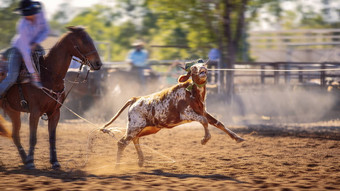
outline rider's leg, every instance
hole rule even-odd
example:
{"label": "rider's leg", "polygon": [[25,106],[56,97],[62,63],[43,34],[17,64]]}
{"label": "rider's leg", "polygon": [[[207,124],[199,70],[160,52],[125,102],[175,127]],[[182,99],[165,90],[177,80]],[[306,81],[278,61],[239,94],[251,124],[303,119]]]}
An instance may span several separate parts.
{"label": "rider's leg", "polygon": [[4,96],[2,95],[16,82],[20,71],[20,67],[22,59],[22,57],[18,49],[14,48],[12,48],[9,54],[8,60],[9,62],[8,67],[8,71],[7,76],[0,84],[0,96]]}
{"label": "rider's leg", "polygon": [[32,85],[33,85],[38,88],[41,89],[43,87],[41,83],[40,76],[35,65],[34,61],[33,56],[36,56],[33,54],[36,54],[34,50],[33,52],[30,56],[30,58],[31,62],[25,62],[26,67],[29,72],[31,77],[31,81]]}
{"label": "rider's leg", "polygon": [[40,89],[43,88],[41,81],[40,76],[38,72],[33,72],[35,73],[31,73],[31,77],[32,83],[34,86]]}
{"label": "rider's leg", "polygon": [[26,65],[31,76],[31,81],[32,85],[33,85],[38,88],[41,89],[43,87],[41,81],[40,76],[37,70],[37,68],[36,68],[32,57],[31,56],[32,62],[32,66],[28,66]]}

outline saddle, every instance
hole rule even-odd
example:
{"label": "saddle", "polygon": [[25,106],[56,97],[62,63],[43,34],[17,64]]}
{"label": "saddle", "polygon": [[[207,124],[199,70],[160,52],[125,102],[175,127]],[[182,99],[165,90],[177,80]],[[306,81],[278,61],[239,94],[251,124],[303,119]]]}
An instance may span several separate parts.
{"label": "saddle", "polygon": [[[0,61],[0,83],[4,80],[7,75],[8,69],[8,58],[9,54],[14,47],[10,47],[12,48],[9,48],[2,53]],[[32,54],[33,63],[37,69],[37,71],[40,75],[40,64],[38,63],[41,63],[44,55],[45,55],[45,53],[44,49],[40,46],[38,46],[34,52]],[[30,81],[30,73],[29,73],[23,60],[22,60],[21,64],[20,71],[17,81],[17,83],[22,84],[31,82]]]}

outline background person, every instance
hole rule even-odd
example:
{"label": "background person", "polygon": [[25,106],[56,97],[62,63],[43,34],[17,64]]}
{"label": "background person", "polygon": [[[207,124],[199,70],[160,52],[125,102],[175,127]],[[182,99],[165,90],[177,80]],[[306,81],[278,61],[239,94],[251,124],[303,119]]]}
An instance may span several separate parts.
{"label": "background person", "polygon": [[140,81],[140,82],[145,89],[146,86],[146,78],[145,73],[144,75],[145,70],[151,70],[150,66],[147,63],[147,62],[149,55],[147,51],[147,50],[144,49],[144,44],[142,41],[138,41],[132,44],[133,48],[134,47],[128,54],[126,61],[130,64],[132,68],[131,67],[132,72],[136,72]]}
{"label": "background person", "polygon": [[167,72],[166,81],[168,86],[169,85],[174,85],[178,83],[178,77],[183,74],[184,71],[182,67],[185,65],[184,63],[178,60],[175,60],[170,66]]}
{"label": "background person", "polygon": [[[220,67],[219,62],[220,62],[221,54],[218,48],[213,48],[209,51],[208,55],[209,61],[208,59],[207,65],[208,69],[216,68],[214,69],[216,69]],[[208,73],[208,79],[210,82],[217,83],[218,79],[218,71],[212,71]],[[214,78],[211,77],[214,76]]]}
{"label": "background person", "polygon": [[19,7],[15,10],[23,16],[19,21],[17,27],[17,33],[12,42],[12,46],[14,47],[9,54],[8,63],[9,61],[7,77],[0,83],[0,95],[2,96],[16,81],[20,71],[20,67],[22,59],[23,59],[28,70],[31,76],[31,81],[34,86],[38,88],[42,88],[40,77],[36,69],[32,60],[31,54],[47,36],[49,32],[49,27],[42,10],[41,3],[39,2],[28,0],[23,0],[19,2]]}

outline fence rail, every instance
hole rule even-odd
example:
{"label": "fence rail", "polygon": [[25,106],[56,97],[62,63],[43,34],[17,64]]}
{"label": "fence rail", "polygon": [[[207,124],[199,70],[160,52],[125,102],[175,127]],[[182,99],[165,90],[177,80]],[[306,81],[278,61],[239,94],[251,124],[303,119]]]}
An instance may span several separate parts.
{"label": "fence rail", "polygon": [[[250,82],[254,85],[274,84],[273,85],[283,84],[287,85],[296,83],[303,84],[311,82],[317,83],[321,86],[325,86],[329,80],[340,81],[340,62],[235,62],[234,73],[235,86]],[[221,84],[227,84],[225,83],[221,83],[222,79],[226,83],[226,73],[228,69],[219,68],[215,65],[208,65],[209,73],[208,80],[208,84],[213,85],[223,91],[227,87],[221,87]],[[170,66],[175,60],[163,60],[161,61],[150,61],[150,66],[164,66],[162,67]],[[104,67],[111,68],[124,68],[123,62],[115,62],[113,63],[108,63],[104,64]],[[161,75],[166,75],[165,73],[161,73]]]}

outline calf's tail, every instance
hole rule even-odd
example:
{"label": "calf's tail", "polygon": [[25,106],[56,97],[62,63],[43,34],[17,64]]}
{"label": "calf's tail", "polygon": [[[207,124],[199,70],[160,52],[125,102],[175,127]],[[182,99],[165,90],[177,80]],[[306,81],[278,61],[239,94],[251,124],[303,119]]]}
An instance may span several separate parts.
{"label": "calf's tail", "polygon": [[134,103],[139,99],[135,97],[134,97],[132,98],[125,103],[125,104],[116,114],[108,123],[104,125],[105,126],[101,128],[101,132],[102,131],[108,126],[116,120],[119,116],[126,108]]}
{"label": "calf's tail", "polygon": [[11,138],[12,135],[11,134],[7,129],[5,125],[6,124],[6,120],[0,115],[0,135],[6,137]]}

